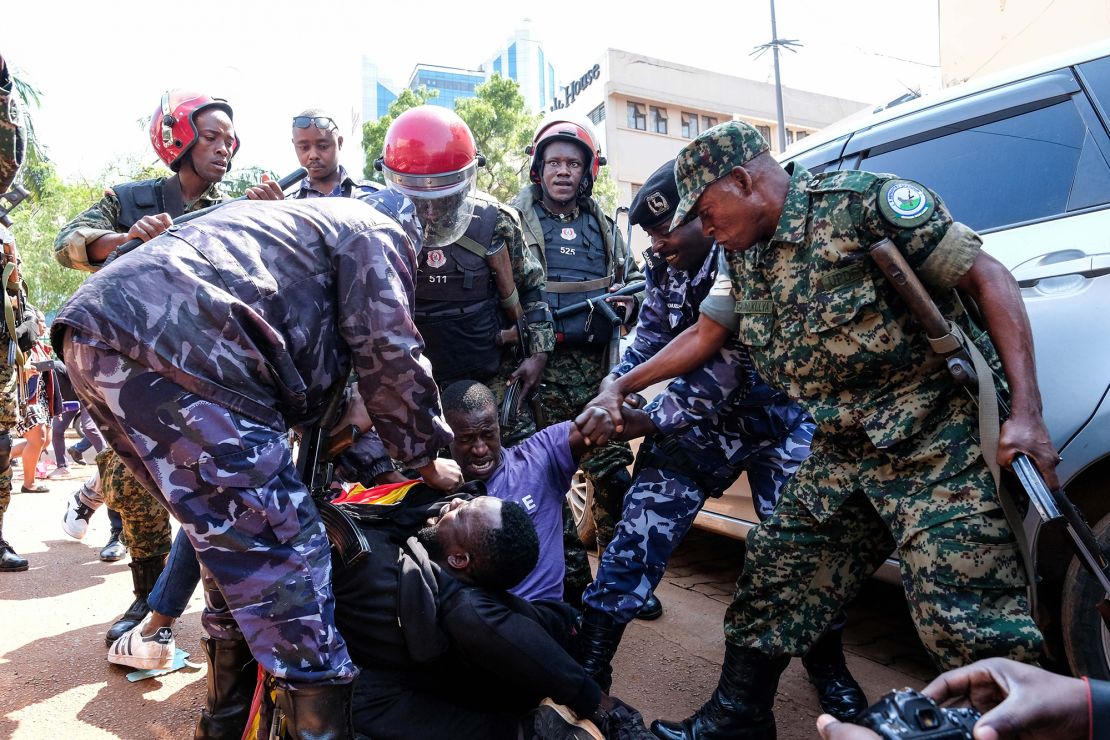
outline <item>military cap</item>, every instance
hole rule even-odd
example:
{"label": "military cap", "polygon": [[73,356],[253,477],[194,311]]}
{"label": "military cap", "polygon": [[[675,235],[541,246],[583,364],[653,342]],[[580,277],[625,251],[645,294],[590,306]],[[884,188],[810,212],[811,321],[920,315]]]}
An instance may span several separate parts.
{"label": "military cap", "polygon": [[743,165],[769,149],[767,141],[753,126],[740,121],[729,121],[711,128],[704,132],[682,150],[676,159],[675,174],[680,201],[672,222],[672,229],[693,217],[693,208],[706,188],[738,166]]}
{"label": "military cap", "polygon": [[661,225],[665,222],[670,223],[679,200],[678,191],[674,173],[675,160],[672,159],[660,167],[648,177],[631,202],[629,213],[630,223],[648,229]]}

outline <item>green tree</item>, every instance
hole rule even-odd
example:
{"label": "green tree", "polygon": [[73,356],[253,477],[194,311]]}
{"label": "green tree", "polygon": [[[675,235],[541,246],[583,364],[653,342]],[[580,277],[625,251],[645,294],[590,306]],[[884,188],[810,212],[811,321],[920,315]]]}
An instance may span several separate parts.
{"label": "green tree", "polygon": [[245,194],[246,190],[260,183],[264,174],[275,180],[279,178],[271,171],[258,166],[250,166],[244,168],[234,169],[226,175],[219,185],[221,191],[229,198],[237,198]]}
{"label": "green tree", "polygon": [[[611,217],[615,214],[618,203],[618,188],[613,178],[609,167],[602,167],[594,184],[592,196],[599,204],[604,212]],[[622,219],[622,228],[625,223]]]}
{"label": "green tree", "polygon": [[363,177],[384,185],[383,175],[374,168],[374,163],[382,154],[386,131],[394,119],[402,113],[412,108],[422,105],[439,94],[439,90],[429,90],[424,85],[415,90],[405,89],[390,105],[386,115],[375,121],[368,121],[363,124],[362,144],[366,157],[363,173]]}
{"label": "green tree", "polygon": [[530,158],[525,152],[540,119],[540,115],[530,113],[516,81],[497,75],[476,87],[474,98],[461,99],[456,102],[456,111],[467,124],[474,135],[479,152],[485,156],[486,166],[478,170],[477,187],[504,202],[512,200],[527,180]]}

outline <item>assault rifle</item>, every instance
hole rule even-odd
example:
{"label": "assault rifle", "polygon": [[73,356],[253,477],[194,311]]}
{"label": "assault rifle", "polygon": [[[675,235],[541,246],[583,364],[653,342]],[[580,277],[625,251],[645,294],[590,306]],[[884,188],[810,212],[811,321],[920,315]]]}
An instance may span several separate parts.
{"label": "assault rifle", "polygon": [[[182,224],[205,215],[229,203],[247,200],[247,195],[225,201],[179,216],[172,221],[173,225]],[[144,243],[141,239],[136,238],[119,245],[108,257],[103,264],[106,265],[140,246]],[[278,181],[279,188],[284,191],[307,176],[307,170],[302,167],[295,170]]]}
{"label": "assault rifle", "polygon": [[[607,304],[604,299],[608,297],[635,295],[645,289],[645,281],[637,281],[626,285],[616,291],[592,298],[557,309],[553,313],[554,318],[562,318],[586,311],[603,310],[599,304]],[[617,322],[620,323],[620,318],[616,317]],[[613,311],[613,317],[618,316]]]}
{"label": "assault rifle", "polygon": [[[997,446],[997,414],[1009,415],[1008,403],[994,393],[990,369],[979,352],[958,327],[946,320],[897,247],[886,238],[869,247],[872,258],[924,328],[927,338],[935,350],[945,358],[949,372],[957,384],[966,389],[979,406],[982,425],[984,416],[995,427],[993,447]],[[1020,544],[1025,545],[1023,553],[1031,584],[1036,584],[1032,556],[1027,544],[1026,527],[1035,528],[1037,521],[1030,519],[1035,516],[1043,527],[1063,527],[1069,536],[1074,551],[1082,564],[1098,581],[1105,595],[1095,606],[1110,630],[1110,566],[1089,525],[1062,489],[1050,490],[1032,460],[1025,453],[1018,453],[1010,464],[1031,505],[1023,518],[1000,486],[1003,508]],[[988,440],[989,431],[982,431],[983,454],[993,471],[994,463]]]}

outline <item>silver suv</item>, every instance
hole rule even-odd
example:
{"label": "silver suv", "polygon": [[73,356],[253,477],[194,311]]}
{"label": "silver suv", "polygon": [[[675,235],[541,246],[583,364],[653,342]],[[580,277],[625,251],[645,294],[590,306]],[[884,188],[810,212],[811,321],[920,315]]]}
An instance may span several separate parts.
{"label": "silver suv", "polygon": [[[938,192],[956,218],[982,234],[988,252],[1005,264],[1018,280],[1032,324],[1046,423],[1063,460],[1057,471],[1069,495],[1092,524],[1104,550],[1110,551],[1110,340],[1110,320],[1110,44],[1103,44],[1013,71],[847,119],[799,142],[780,158],[817,171],[852,169],[892,173],[922,182]],[[1096,581],[1078,565],[1063,534],[1026,521],[1038,558],[1037,617],[1046,634],[1049,656],[1077,673],[1110,680],[1110,637],[1093,606],[1101,596]],[[697,525],[742,538],[755,520],[743,478],[721,498],[708,502]]]}

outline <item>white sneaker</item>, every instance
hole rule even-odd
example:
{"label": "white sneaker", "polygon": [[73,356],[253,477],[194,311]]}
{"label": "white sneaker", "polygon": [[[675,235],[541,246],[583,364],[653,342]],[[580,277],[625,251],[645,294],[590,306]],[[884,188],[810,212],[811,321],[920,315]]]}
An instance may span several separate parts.
{"label": "white sneaker", "polygon": [[118,638],[109,649],[107,657],[109,662],[144,670],[169,668],[172,664],[176,649],[175,641],[171,629],[167,627],[159,628],[152,637],[143,637],[142,632],[150,620],[150,613],[138,625]]}
{"label": "white sneaker", "polygon": [[67,478],[71,476],[71,472],[68,467],[57,467],[46,476],[47,479],[54,479]]}
{"label": "white sneaker", "polygon": [[76,492],[68,502],[62,523],[62,527],[66,534],[75,539],[82,540],[85,536],[89,526],[89,521],[95,510],[83,503],[80,498],[80,492]]}

